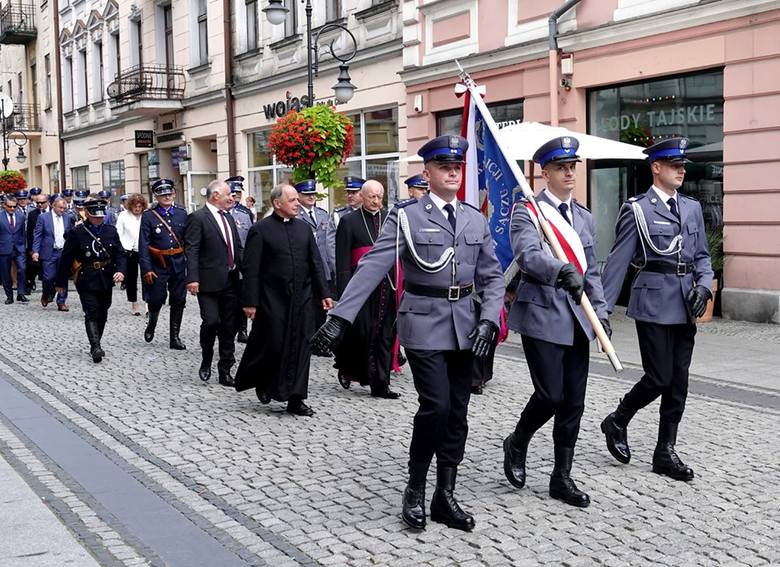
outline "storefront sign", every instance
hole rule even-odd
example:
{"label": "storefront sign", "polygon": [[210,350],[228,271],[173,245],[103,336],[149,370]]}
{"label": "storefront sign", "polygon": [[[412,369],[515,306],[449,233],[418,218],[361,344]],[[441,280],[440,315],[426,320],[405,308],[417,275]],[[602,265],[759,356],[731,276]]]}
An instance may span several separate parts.
{"label": "storefront sign", "polygon": [[135,148],[154,148],[154,130],[135,130]]}
{"label": "storefront sign", "polygon": [[605,130],[625,130],[638,127],[650,127],[701,124],[713,123],[719,118],[715,104],[703,104],[699,105],[692,105],[666,109],[660,108],[653,110],[642,111],[601,118],[600,129]]}
{"label": "storefront sign", "polygon": [[[263,111],[266,119],[271,119],[280,118],[292,111],[298,111],[308,106],[309,99],[307,95],[303,95],[300,97],[293,97],[288,91],[286,100],[277,101],[263,105]],[[318,105],[338,105],[339,103],[333,99],[328,99],[314,102]]]}

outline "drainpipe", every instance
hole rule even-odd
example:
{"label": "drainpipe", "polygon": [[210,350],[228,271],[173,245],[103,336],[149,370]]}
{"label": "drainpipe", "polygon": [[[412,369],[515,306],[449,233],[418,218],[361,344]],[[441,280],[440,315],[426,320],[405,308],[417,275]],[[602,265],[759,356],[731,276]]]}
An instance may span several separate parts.
{"label": "drainpipe", "polygon": [[568,0],[551,14],[548,19],[549,33],[549,75],[550,97],[550,122],[551,126],[558,126],[558,100],[557,96],[558,88],[558,45],[557,41],[558,29],[558,19],[564,14],[581,1],[579,0]]}
{"label": "drainpipe", "polygon": [[230,0],[223,0],[223,42],[225,77],[225,95],[227,143],[229,175],[231,177],[236,175],[236,164],[234,110],[234,99],[232,91],[233,82],[232,49],[232,36],[231,23],[232,17]]}
{"label": "drainpipe", "polygon": [[59,192],[61,193],[65,186],[66,179],[65,164],[65,142],[63,138],[63,112],[62,89],[61,58],[61,47],[59,43],[60,28],[59,11],[59,4],[58,0],[54,0],[50,5],[53,11],[52,22],[54,29],[54,52],[55,58],[54,62],[55,68],[56,87],[57,123],[57,133],[59,148]]}

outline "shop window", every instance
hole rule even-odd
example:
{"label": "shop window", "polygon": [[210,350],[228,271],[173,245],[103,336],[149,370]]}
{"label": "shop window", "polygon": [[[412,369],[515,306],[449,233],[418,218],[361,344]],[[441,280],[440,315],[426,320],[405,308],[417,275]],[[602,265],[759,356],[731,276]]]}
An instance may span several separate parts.
{"label": "shop window", "polygon": [[71,187],[75,190],[88,190],[88,166],[82,166],[80,167],[75,167],[71,168],[71,173],[72,183]]}
{"label": "shop window", "polygon": [[245,0],[246,31],[247,39],[246,51],[251,51],[257,49],[259,44],[258,35],[258,4],[257,0]]}
{"label": "shop window", "polygon": [[102,164],[103,184],[103,189],[110,190],[113,195],[120,195],[125,193],[125,165],[123,160],[118,160],[116,161],[107,162]]}
{"label": "shop window", "polygon": [[[680,192],[698,199],[702,206],[706,228],[717,230],[722,224],[723,178],[723,71],[718,70],[618,86],[590,91],[588,95],[588,130],[590,134],[646,147],[667,138],[681,136],[689,138],[688,158],[693,162],[686,166],[686,178]],[[595,217],[598,243],[597,255],[600,262],[604,261],[614,241],[614,225],[620,207],[628,198],[648,191],[653,181],[646,162],[598,160],[589,162],[589,205]]]}

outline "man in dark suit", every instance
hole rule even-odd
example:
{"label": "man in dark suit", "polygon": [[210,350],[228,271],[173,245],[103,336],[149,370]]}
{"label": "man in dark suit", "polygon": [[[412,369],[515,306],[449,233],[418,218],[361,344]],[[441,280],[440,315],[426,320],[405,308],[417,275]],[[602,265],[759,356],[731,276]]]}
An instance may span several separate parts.
{"label": "man in dark suit", "polygon": [[235,362],[234,321],[237,301],[242,247],[235,221],[228,211],[234,205],[228,184],[222,181],[214,180],[207,187],[207,204],[188,217],[184,233],[185,252],[187,260],[187,289],[190,294],[197,296],[201,314],[200,341],[203,356],[198,376],[205,382],[210,378],[215,337],[219,336],[219,360],[218,364],[219,384],[227,386],[235,386],[230,371]]}
{"label": "man in dark suit", "polygon": [[25,291],[26,275],[25,222],[25,216],[17,207],[17,199],[12,195],[7,195],[3,206],[3,212],[0,216],[0,276],[7,299],[4,304],[10,304],[14,303],[11,269],[12,264],[15,263],[17,268],[17,301],[24,303],[28,302]]}
{"label": "man in dark suit", "polygon": [[32,207],[27,214],[26,237],[26,246],[29,260],[27,266],[27,291],[31,292],[36,290],[36,280],[40,275],[42,278],[41,266],[39,262],[32,260],[34,235],[37,220],[41,214],[49,211],[49,202],[46,196],[42,195],[39,188],[33,187],[30,192],[32,201]]}
{"label": "man in dark suit", "polygon": [[[73,216],[67,213],[66,203],[63,198],[58,197],[53,202],[50,210],[37,217],[34,231],[31,260],[42,265],[43,286],[41,300],[42,307],[46,307],[54,298],[55,288],[55,279],[59,262],[65,243],[65,234],[73,227]],[[57,294],[57,310],[67,312],[67,286],[63,292]]]}

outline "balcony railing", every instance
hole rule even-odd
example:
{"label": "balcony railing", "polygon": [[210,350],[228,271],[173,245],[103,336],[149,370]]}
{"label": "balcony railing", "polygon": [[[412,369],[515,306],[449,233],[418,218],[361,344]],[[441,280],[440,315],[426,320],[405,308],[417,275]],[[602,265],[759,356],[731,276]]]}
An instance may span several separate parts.
{"label": "balcony railing", "polygon": [[14,103],[14,113],[10,117],[6,119],[6,129],[28,132],[35,131],[40,131],[40,123],[39,119],[40,111],[40,105],[36,104],[24,104]]}
{"label": "balcony railing", "polygon": [[17,0],[8,0],[8,3],[0,7],[0,44],[19,44],[23,45],[35,40],[37,36],[37,30],[35,24],[35,18],[36,10],[34,2],[21,2]]}
{"label": "balcony railing", "polygon": [[181,101],[184,97],[186,78],[183,68],[163,65],[139,65],[122,71],[116,76],[114,82],[108,85],[107,92],[113,106],[117,106],[144,101]]}

